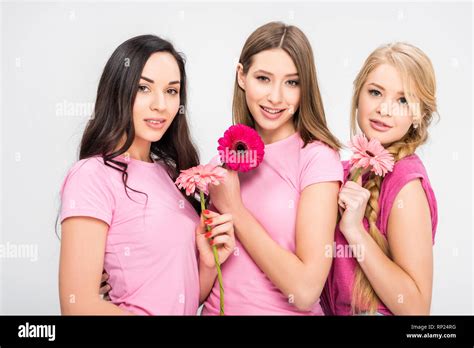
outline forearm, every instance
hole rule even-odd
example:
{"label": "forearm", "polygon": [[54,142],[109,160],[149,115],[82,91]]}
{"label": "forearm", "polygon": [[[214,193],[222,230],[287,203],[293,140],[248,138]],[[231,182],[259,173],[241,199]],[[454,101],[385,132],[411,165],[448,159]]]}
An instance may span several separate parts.
{"label": "forearm", "polygon": [[205,265],[200,262],[199,265],[199,272],[200,292],[200,296],[199,303],[202,304],[206,300],[210,293],[215,282],[217,275],[217,270],[215,266],[211,268]]}
{"label": "forearm", "polygon": [[387,256],[380,248],[369,234],[364,230],[360,230],[359,232],[345,237],[352,248],[357,247],[362,254],[358,261],[360,266],[380,300],[396,315],[408,315],[412,314],[425,315],[429,314],[430,308],[430,298],[421,292],[413,278]]}
{"label": "forearm", "polygon": [[280,291],[292,301],[298,308],[309,310],[311,306],[320,296],[327,274],[323,274],[323,266],[319,274],[312,273],[307,266],[296,254],[283,248],[270,237],[263,227],[244,206],[233,211],[234,223],[237,238],[243,245],[254,261]]}

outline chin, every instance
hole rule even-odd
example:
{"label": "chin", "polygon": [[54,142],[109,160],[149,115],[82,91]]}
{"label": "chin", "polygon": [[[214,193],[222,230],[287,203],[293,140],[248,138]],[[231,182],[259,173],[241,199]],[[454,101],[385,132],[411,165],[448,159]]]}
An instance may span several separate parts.
{"label": "chin", "polygon": [[163,136],[165,132],[163,131],[161,132],[146,132],[138,135],[138,137],[150,143],[160,141]]}
{"label": "chin", "polygon": [[153,136],[149,137],[149,140],[151,143],[160,141],[162,138],[164,134],[165,133],[158,135],[157,136]]}
{"label": "chin", "polygon": [[385,146],[393,142],[394,141],[390,135],[386,134],[381,134],[377,132],[371,131],[366,133],[365,133],[368,139],[376,139],[384,146]]}
{"label": "chin", "polygon": [[383,144],[385,141],[386,136],[384,134],[374,131],[369,125],[368,128],[366,130],[362,129],[362,131],[369,140],[373,139],[377,139],[379,141]]}
{"label": "chin", "polygon": [[291,116],[289,119],[283,116],[278,120],[270,120],[263,117],[259,118],[260,119],[255,119],[255,123],[262,129],[267,131],[271,131],[276,130],[286,125],[291,120]]}
{"label": "chin", "polygon": [[268,131],[269,130],[273,130],[278,129],[281,125],[275,122],[270,121],[265,119],[261,120],[256,121],[256,122],[259,126],[261,128],[264,130]]}

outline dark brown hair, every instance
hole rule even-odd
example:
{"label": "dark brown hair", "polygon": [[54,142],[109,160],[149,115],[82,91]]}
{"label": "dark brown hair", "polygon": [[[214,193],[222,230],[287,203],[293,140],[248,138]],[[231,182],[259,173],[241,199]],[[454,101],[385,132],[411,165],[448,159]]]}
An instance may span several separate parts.
{"label": "dark brown hair", "polygon": [[[83,159],[98,155],[102,157],[105,164],[121,172],[125,190],[128,196],[127,189],[138,192],[127,185],[127,163],[113,159],[123,153],[130,147],[135,137],[135,132],[133,122],[133,106],[138,89],[141,74],[147,61],[152,54],[158,52],[169,52],[176,60],[180,73],[180,107],[178,113],[162,138],[158,141],[151,143],[151,155],[164,163],[170,176],[174,181],[178,176],[180,171],[198,165],[199,161],[198,153],[191,139],[186,117],[186,84],[185,61],[184,57],[176,51],[171,43],[153,35],[142,35],[130,39],[121,44],[113,53],[106,64],[99,83],[93,117],[89,121],[86,127],[81,141],[79,158]],[[183,196],[198,210],[197,202],[191,197]],[[125,135],[125,141],[121,147],[117,149],[120,145]]]}

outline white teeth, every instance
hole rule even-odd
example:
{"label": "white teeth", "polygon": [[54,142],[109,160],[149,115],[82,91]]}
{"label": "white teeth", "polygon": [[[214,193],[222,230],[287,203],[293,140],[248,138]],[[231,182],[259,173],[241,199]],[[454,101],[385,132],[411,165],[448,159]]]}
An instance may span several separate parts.
{"label": "white teeth", "polygon": [[159,120],[161,121],[153,120],[147,120],[145,121],[153,124],[160,124],[164,122],[164,121]]}
{"label": "white teeth", "polygon": [[274,110],[268,109],[264,107],[262,108],[267,112],[274,114],[276,114],[284,110],[285,109]]}

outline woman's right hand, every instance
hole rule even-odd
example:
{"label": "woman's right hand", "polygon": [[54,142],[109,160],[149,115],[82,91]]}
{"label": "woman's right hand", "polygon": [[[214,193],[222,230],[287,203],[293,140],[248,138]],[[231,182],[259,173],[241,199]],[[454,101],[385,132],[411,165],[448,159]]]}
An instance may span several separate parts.
{"label": "woman's right hand", "polygon": [[100,295],[103,295],[103,299],[107,301],[110,301],[109,290],[110,292],[111,288],[110,284],[107,283],[109,276],[106,272],[105,269],[102,274],[100,287],[99,292]]}

